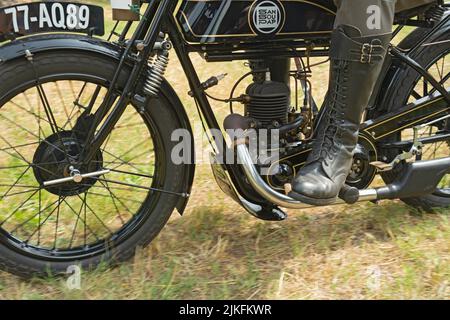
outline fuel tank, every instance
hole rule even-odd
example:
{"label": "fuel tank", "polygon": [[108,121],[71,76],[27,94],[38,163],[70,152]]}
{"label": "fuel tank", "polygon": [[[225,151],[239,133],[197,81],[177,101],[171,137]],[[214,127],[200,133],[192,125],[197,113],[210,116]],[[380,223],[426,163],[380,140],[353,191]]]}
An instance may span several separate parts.
{"label": "fuel tank", "polygon": [[305,40],[312,38],[329,38],[333,28],[336,10],[333,0],[195,0],[183,0],[177,14],[177,20],[186,42],[193,44],[202,44],[235,43],[267,41]]}

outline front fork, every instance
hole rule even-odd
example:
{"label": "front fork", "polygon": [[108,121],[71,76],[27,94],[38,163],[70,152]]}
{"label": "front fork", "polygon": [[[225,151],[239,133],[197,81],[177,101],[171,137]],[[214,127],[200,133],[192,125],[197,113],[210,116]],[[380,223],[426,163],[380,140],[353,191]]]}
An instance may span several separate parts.
{"label": "front fork", "polygon": [[[165,16],[170,13],[176,3],[170,0],[161,0],[150,2],[135,32],[125,48],[118,66],[104,99],[99,108],[94,115],[92,124],[86,136],[86,143],[81,155],[84,163],[88,163],[92,159],[103,144],[122,116],[131,100],[134,98],[136,85],[142,72],[147,66],[148,60],[151,55],[161,29],[161,24]],[[125,87],[120,95],[117,92],[118,81],[122,71],[130,57],[133,59],[134,65]],[[135,55],[131,55],[135,48],[139,52]],[[139,48],[136,48],[136,43],[139,39]]]}

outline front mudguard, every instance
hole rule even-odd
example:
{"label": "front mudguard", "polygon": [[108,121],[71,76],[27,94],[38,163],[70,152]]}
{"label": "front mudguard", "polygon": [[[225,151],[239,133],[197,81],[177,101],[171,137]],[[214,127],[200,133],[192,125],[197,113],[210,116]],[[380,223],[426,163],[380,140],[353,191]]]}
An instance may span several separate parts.
{"label": "front mudguard", "polygon": [[[44,52],[63,50],[74,50],[104,55],[119,61],[122,56],[123,48],[118,45],[100,39],[80,35],[64,34],[53,34],[49,35],[38,35],[19,39],[0,46],[0,74],[2,71],[2,65],[16,59],[25,58],[27,51],[34,55]],[[195,155],[192,130],[188,116],[182,103],[174,90],[167,81],[163,81],[160,92],[170,103],[178,128],[187,130],[190,134],[191,138],[190,144],[192,149],[190,154]],[[192,164],[186,164],[186,169],[183,177],[181,177],[183,193],[190,194],[195,174],[195,165],[193,161]],[[183,214],[188,202],[189,197],[180,197],[176,207],[179,213]]]}
{"label": "front mudguard", "polygon": [[87,52],[92,52],[105,55],[119,60],[122,51],[121,47],[112,43],[104,41],[100,39],[80,35],[66,34],[50,34],[48,35],[37,35],[18,39],[4,44],[0,46],[0,66],[9,61],[22,57],[24,57],[27,50],[34,54],[43,52],[59,50],[77,50]]}

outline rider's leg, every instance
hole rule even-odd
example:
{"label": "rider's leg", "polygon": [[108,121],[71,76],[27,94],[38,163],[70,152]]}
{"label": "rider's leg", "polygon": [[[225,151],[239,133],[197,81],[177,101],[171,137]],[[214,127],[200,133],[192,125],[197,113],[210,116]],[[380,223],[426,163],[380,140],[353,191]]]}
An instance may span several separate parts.
{"label": "rider's leg", "polygon": [[332,36],[330,55],[331,60],[329,89],[323,106],[324,112],[316,134],[316,139],[311,153],[306,164],[300,171],[293,181],[291,197],[312,205],[326,205],[335,202],[339,192],[345,182],[352,164],[353,154],[358,138],[358,131],[362,115],[368,103],[381,69],[391,38],[395,7],[395,0],[335,0],[338,8],[335,30]]}

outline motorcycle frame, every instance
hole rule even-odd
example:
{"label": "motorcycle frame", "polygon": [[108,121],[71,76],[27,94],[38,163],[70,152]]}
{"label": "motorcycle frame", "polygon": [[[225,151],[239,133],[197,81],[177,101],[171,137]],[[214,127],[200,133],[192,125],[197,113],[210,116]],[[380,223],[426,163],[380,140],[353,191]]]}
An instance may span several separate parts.
{"label": "motorcycle frame", "polygon": [[[127,43],[113,80],[102,104],[95,114],[95,124],[89,132],[88,141],[93,141],[84,156],[87,160],[95,154],[95,150],[101,146],[120,118],[128,105],[136,96],[136,85],[148,62],[160,32],[167,34],[172,43],[188,81],[195,100],[209,130],[221,130],[210,103],[202,87],[201,82],[189,54],[200,50],[195,46],[191,46],[183,41],[183,36],[177,25],[174,15],[177,5],[177,1],[167,0],[150,1],[148,6],[132,37]],[[397,118],[408,115],[406,123],[402,122],[402,128],[410,126],[435,119],[450,110],[450,95],[446,88],[437,82],[430,73],[408,56],[429,39],[432,34],[448,22],[450,15],[447,15],[441,22],[436,25],[424,39],[408,52],[403,52],[391,46],[390,54],[400,63],[412,68],[429,81],[434,88],[439,94],[426,97],[413,106],[407,106],[397,111],[363,123],[360,128],[376,141],[399,130]],[[245,181],[240,167],[236,165],[224,164],[225,168],[234,186],[246,200],[273,208],[274,205],[261,197]],[[309,52],[293,50],[287,45],[284,50],[268,50],[260,53],[261,57],[268,56],[294,57],[309,54],[313,56],[327,56],[328,52],[324,50]],[[115,88],[120,73],[125,64],[130,61],[134,64],[128,82],[115,105],[112,104],[118,94]],[[225,54],[217,52],[206,56],[208,61],[225,60],[250,59],[249,53],[232,53]],[[223,136],[220,141],[215,141],[218,154],[226,154],[227,144]],[[136,56],[131,53],[138,40],[144,49]],[[95,130],[109,112],[109,114],[95,135]],[[390,67],[390,61],[385,66]],[[378,96],[378,90],[373,97]]]}

